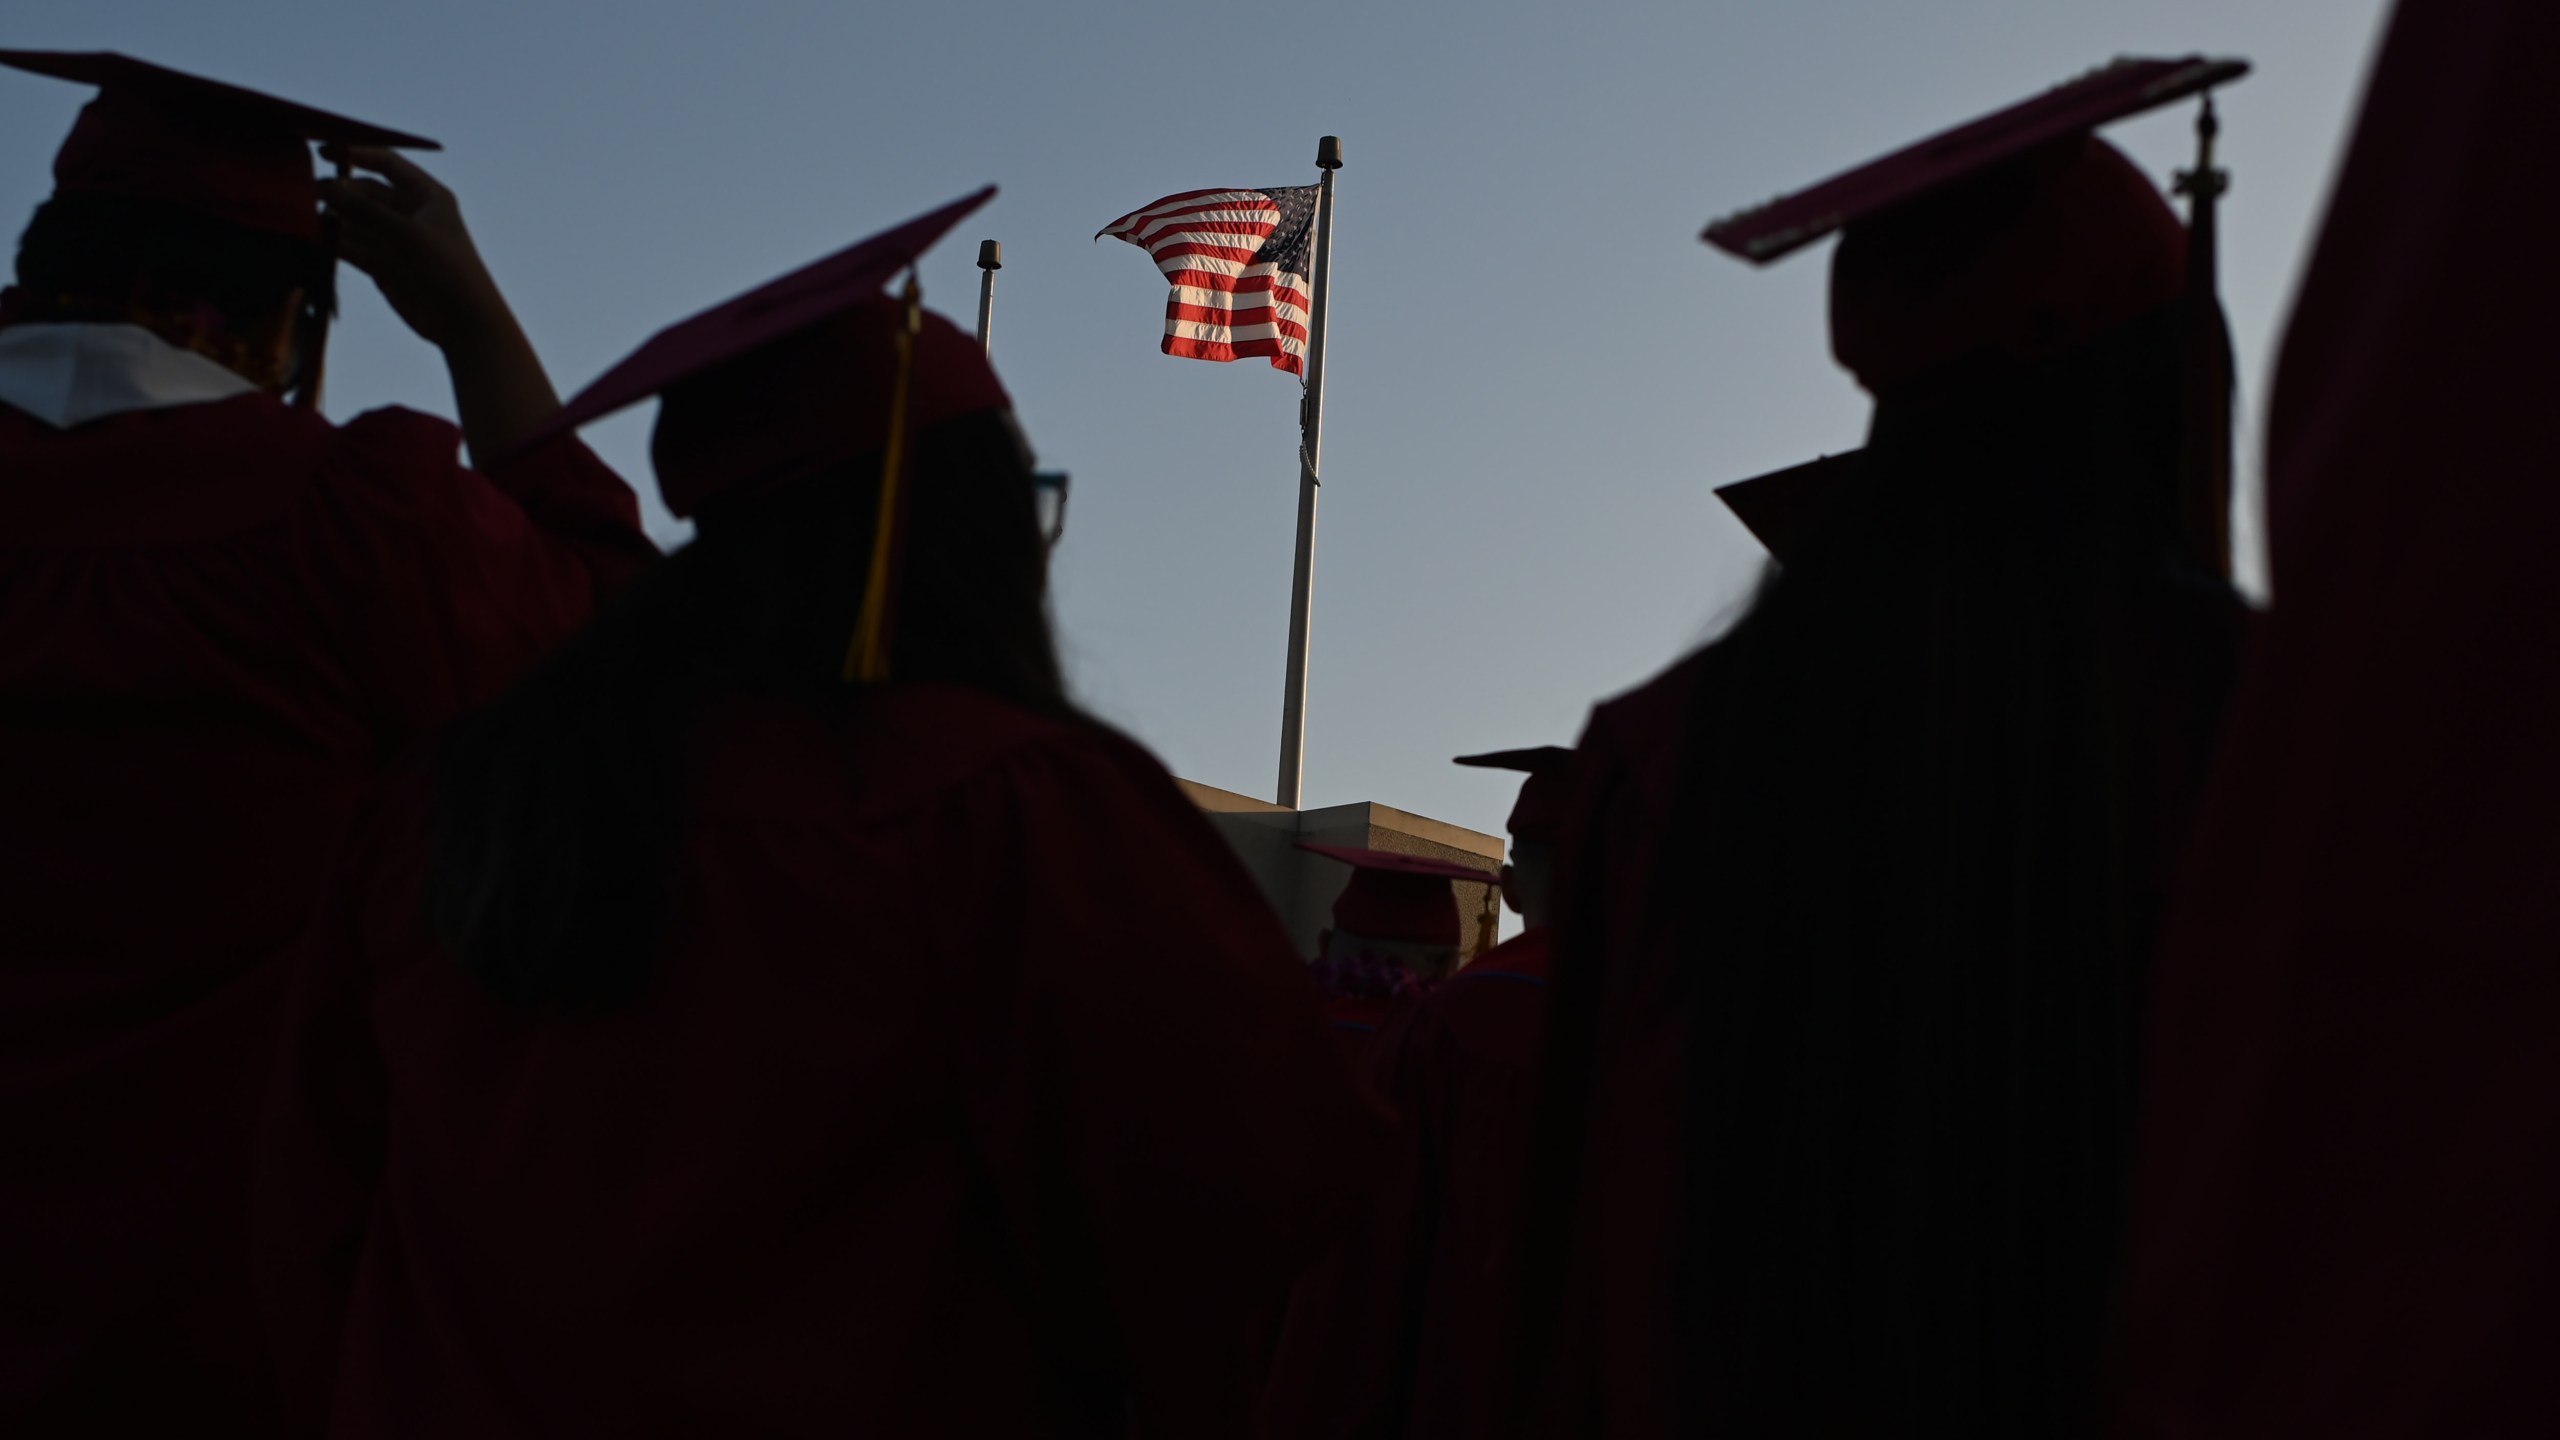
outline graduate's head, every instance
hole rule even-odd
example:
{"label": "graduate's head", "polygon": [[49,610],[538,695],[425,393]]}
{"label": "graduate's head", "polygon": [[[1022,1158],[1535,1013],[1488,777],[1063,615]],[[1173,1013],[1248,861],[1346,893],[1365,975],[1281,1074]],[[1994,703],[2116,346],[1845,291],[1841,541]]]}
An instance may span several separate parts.
{"label": "graduate's head", "polygon": [[1521,774],[1524,778],[1505,825],[1512,838],[1509,857],[1500,874],[1503,901],[1531,929],[1553,922],[1555,903],[1555,867],[1569,817],[1577,771],[1577,752],[1567,747],[1548,746],[1455,757],[1455,763],[1472,768],[1504,770]]}
{"label": "graduate's head", "polygon": [[938,312],[918,308],[903,363],[900,342],[910,320],[909,308],[894,296],[874,291],[835,302],[801,328],[676,380],[665,388],[651,442],[653,467],[668,511],[712,529],[767,497],[803,484],[830,483],[852,461],[884,454],[894,419],[920,441],[948,423],[976,416],[1007,437],[1016,468],[1028,475],[1031,452],[1012,422],[1009,398],[977,342]]}
{"label": "graduate's head", "polygon": [[305,364],[335,304],[335,262],[322,215],[311,141],[433,149],[435,142],[113,54],[0,51],[0,66],[99,87],[55,156],[53,195],[38,209],[19,242],[15,286],[0,302],[0,323],[122,323],[139,325],[275,391],[312,378]]}
{"label": "graduate's head", "polygon": [[1439,980],[1455,969],[1463,952],[1464,926],[1453,882],[1496,884],[1497,876],[1475,867],[1429,857],[1343,846],[1303,844],[1301,848],[1351,866],[1351,871],[1331,910],[1331,925],[1320,936],[1319,960],[1335,968],[1369,965],[1399,966],[1421,981]]}
{"label": "graduate's head", "polygon": [[2116,148],[2093,135],[2077,134],[2055,141],[1847,227],[1832,258],[1830,322],[1834,355],[1882,405],[1929,397],[1975,359],[2046,362],[2179,301],[2186,286],[2187,232],[2154,183]]}
{"label": "graduate's head", "polygon": [[17,244],[14,286],[0,302],[0,324],[94,323],[139,325],[172,344],[205,356],[271,392],[288,390],[298,374],[305,312],[334,305],[335,258],[320,243],[257,231],[162,202],[112,195],[60,194],[39,206]]}
{"label": "graduate's head", "polygon": [[1835,355],[1879,401],[1938,382],[1950,367],[1985,353],[2034,362],[2063,352],[2180,298],[2187,290],[2188,235],[2152,181],[2095,131],[2109,123],[2205,92],[2249,73],[2244,61],[2191,56],[2174,59],[2125,59],[1706,227],[1705,240],[1752,263],[1769,264],[1836,232],[1843,236],[1833,258],[1831,327]]}

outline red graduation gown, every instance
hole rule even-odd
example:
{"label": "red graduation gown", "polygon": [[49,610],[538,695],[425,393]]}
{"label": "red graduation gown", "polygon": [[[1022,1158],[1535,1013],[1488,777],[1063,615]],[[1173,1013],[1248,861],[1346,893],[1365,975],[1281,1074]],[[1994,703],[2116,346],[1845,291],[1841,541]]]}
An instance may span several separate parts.
{"label": "red graduation gown", "polygon": [[1397,1006],[1384,1022],[1373,1058],[1374,1083],[1395,1111],[1399,1127],[1393,1160],[1362,1229],[1297,1287],[1265,1410],[1263,1433],[1272,1436],[1484,1438],[1504,1433],[1511,1398],[1509,1369],[1520,1297],[1521,1217],[1546,1023],[1550,931],[1536,928],[1488,951],[1448,980]]}
{"label": "red graduation gown", "polygon": [[256,1101],[269,1064],[280,958],[313,913],[379,758],[426,726],[483,700],[583,621],[600,590],[617,583],[647,556],[630,490],[576,443],[553,444],[485,477],[460,468],[454,427],[410,411],[376,411],[339,428],[263,394],[108,418],[64,431],[0,405],[0,818],[0,1328],[0,1434],[272,1434],[273,1400],[244,1268],[239,1210]]}
{"label": "red graduation gown", "polygon": [[1392,997],[1359,995],[1326,996],[1323,1002],[1323,1014],[1335,1037],[1338,1049],[1354,1075],[1367,1079],[1374,1071],[1379,1035],[1397,1001]]}
{"label": "red graduation gown", "polygon": [[2560,297],[2539,239],[2560,230],[2546,152],[2560,125],[2560,9],[2538,0],[2437,0],[2398,7],[2281,358],[2268,432],[2275,599],[2253,652],[2157,978],[2123,1430],[2141,1436],[2497,1437],[2551,1434],[2560,1424],[2560,670],[2560,438],[2550,414],[2560,383]]}
{"label": "red graduation gown", "polygon": [[[357,860],[344,932],[308,972],[262,1187],[276,1315],[301,1331],[305,1394],[333,1387],[331,1435],[1210,1436],[1241,1433],[1264,1369],[1268,1326],[1296,1269],[1339,1229],[1374,1166],[1384,1126],[1337,1055],[1312,984],[1252,881],[1158,765],[1133,743],[948,686],[896,685],[834,718],[771,701],[730,701],[703,723],[678,922],[649,998],[605,1018],[545,1024],[508,1011],[419,935],[422,808],[414,793],[392,803]],[[355,1246],[351,1285],[332,1276]]]}

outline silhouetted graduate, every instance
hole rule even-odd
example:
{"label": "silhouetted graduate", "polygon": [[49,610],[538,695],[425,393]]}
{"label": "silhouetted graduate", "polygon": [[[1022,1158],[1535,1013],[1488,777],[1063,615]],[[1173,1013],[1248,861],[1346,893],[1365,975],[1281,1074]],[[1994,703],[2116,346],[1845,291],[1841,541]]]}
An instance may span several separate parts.
{"label": "silhouetted graduate", "polygon": [[1575,773],[1572,750],[1544,747],[1461,757],[1458,764],[1523,772],[1525,779],[1507,823],[1513,846],[1501,876],[1503,900],[1522,915],[1527,928],[1384,1015],[1371,1064],[1373,1080],[1399,1122],[1394,1159],[1363,1230],[1333,1259],[1302,1281],[1293,1302],[1262,1428],[1270,1436],[1478,1437],[1499,1434],[1510,1415],[1509,1350],[1520,1321],[1522,1214],[1548,1008],[1551,875],[1562,850]]}
{"label": "silhouetted graduate", "polygon": [[468,722],[391,803],[357,856],[330,954],[308,972],[263,1192],[276,1316],[300,1338],[295,1396],[340,1434],[1199,1436],[1246,1425],[1285,1287],[1364,1186],[1378,1122],[1325,1032],[1316,991],[1248,876],[1154,759],[1068,702],[1044,613],[1047,559],[1029,456],[999,382],[971,337],[881,287],[992,191],[944,207],[667,330],[569,404],[562,427],[662,394],[652,448],[662,493],[700,536],[504,701]]}
{"label": "silhouetted graduate", "polygon": [[1833,353],[1877,399],[1869,443],[1855,462],[1798,471],[1830,491],[1786,510],[1774,573],[1739,626],[1640,691],[1598,707],[1580,745],[1594,778],[1566,891],[1553,1054],[1558,1112],[1541,1146],[1533,1347],[1547,1434],[2088,1434],[2119,1245],[2141,996],[2156,910],[2199,783],[2242,611],[2224,583],[2212,475],[2192,468],[2190,375],[2225,373],[2211,288],[2190,289],[2190,237],[2151,180],[2090,130],[2240,73],[2237,63],[2188,60],[2123,63],[1714,228],[1710,240],[1761,259],[1843,228],[1831,273]]}
{"label": "silhouetted graduate", "polygon": [[[0,294],[0,951],[0,1399],[0,1434],[271,1434],[276,1410],[252,1307],[241,1202],[256,1101],[270,1062],[283,952],[309,924],[382,757],[458,710],[490,699],[650,557],[629,490],[571,438],[474,474],[456,459],[464,435],[484,460],[558,407],[539,365],[473,251],[447,193],[386,148],[430,141],[115,56],[7,51],[0,64],[99,87],[54,159],[55,188],[20,239],[14,288]],[[395,408],[334,426],[306,407],[334,292],[335,242],[449,358],[464,428]],[[390,179],[335,186],[336,222],[324,219],[310,145],[316,138]]]}
{"label": "silhouetted graduate", "polygon": [[2259,625],[2191,862],[2183,867],[2154,995],[2121,1435],[2147,1437],[2497,1437],[2550,1434],[2560,1421],[2560,743],[2560,565],[2560,439],[2549,398],[2560,389],[2560,296],[2538,238],[2560,229],[2548,149],[2560,129],[2560,9],[2526,0],[2437,0],[2397,7],[2281,349],[2266,431],[2273,603]]}
{"label": "silhouetted graduate", "polygon": [[1464,924],[1452,882],[1498,884],[1498,875],[1472,866],[1399,852],[1310,843],[1299,848],[1351,866],[1353,873],[1333,905],[1330,925],[1319,935],[1319,954],[1309,966],[1326,998],[1326,1011],[1358,1073],[1367,1074],[1377,1032],[1395,1001],[1439,982],[1457,969],[1464,946]]}

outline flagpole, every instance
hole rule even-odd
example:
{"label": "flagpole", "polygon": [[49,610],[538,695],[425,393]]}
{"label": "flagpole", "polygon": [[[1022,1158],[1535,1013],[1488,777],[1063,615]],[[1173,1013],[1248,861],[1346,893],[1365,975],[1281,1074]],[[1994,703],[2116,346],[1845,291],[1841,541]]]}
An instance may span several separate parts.
{"label": "flagpole", "polygon": [[1003,267],[1001,241],[989,239],[981,242],[976,263],[982,272],[977,325],[977,338],[985,354],[991,355],[992,314],[995,285],[995,272]]}
{"label": "flagpole", "polygon": [[1324,351],[1330,287],[1329,274],[1336,171],[1343,165],[1338,136],[1321,137],[1316,162],[1322,172],[1317,209],[1305,385],[1301,408],[1300,487],[1290,629],[1276,803],[1294,810],[1301,806],[1312,595],[1312,569],[1320,478]]}

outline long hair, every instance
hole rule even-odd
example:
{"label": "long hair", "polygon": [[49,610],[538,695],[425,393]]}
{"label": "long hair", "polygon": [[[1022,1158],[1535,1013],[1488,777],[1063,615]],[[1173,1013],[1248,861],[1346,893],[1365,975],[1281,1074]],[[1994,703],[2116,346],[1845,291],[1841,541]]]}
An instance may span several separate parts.
{"label": "long hair", "polygon": [[1865,461],[1824,520],[1726,638],[1689,721],[1676,821],[1643,923],[1682,948],[1688,1062],[1678,1325],[1687,1420],[1700,1432],[1771,1436],[1946,1434],[2053,1437],[2090,1433],[2127,1177],[2144,961],[2180,788],[2193,782],[2232,663],[2237,599],[2184,555],[2179,528],[2181,317],[2174,306],[2051,361],[1974,360],[1917,407],[1880,406]]}
{"label": "long hair", "polygon": [[[755,693],[825,710],[854,700],[839,674],[866,576],[881,459],[875,454],[706,515],[698,539],[653,571],[508,695],[457,725],[437,757],[427,911],[429,929],[496,996],[535,1013],[592,1013],[627,1006],[647,991],[675,904],[684,831],[683,748],[697,714],[724,694]],[[909,454],[906,529],[894,634],[898,677],[969,685],[1039,713],[1081,720],[1067,700],[1045,611],[1045,561],[1027,460],[1006,416],[982,411],[923,429]]]}

